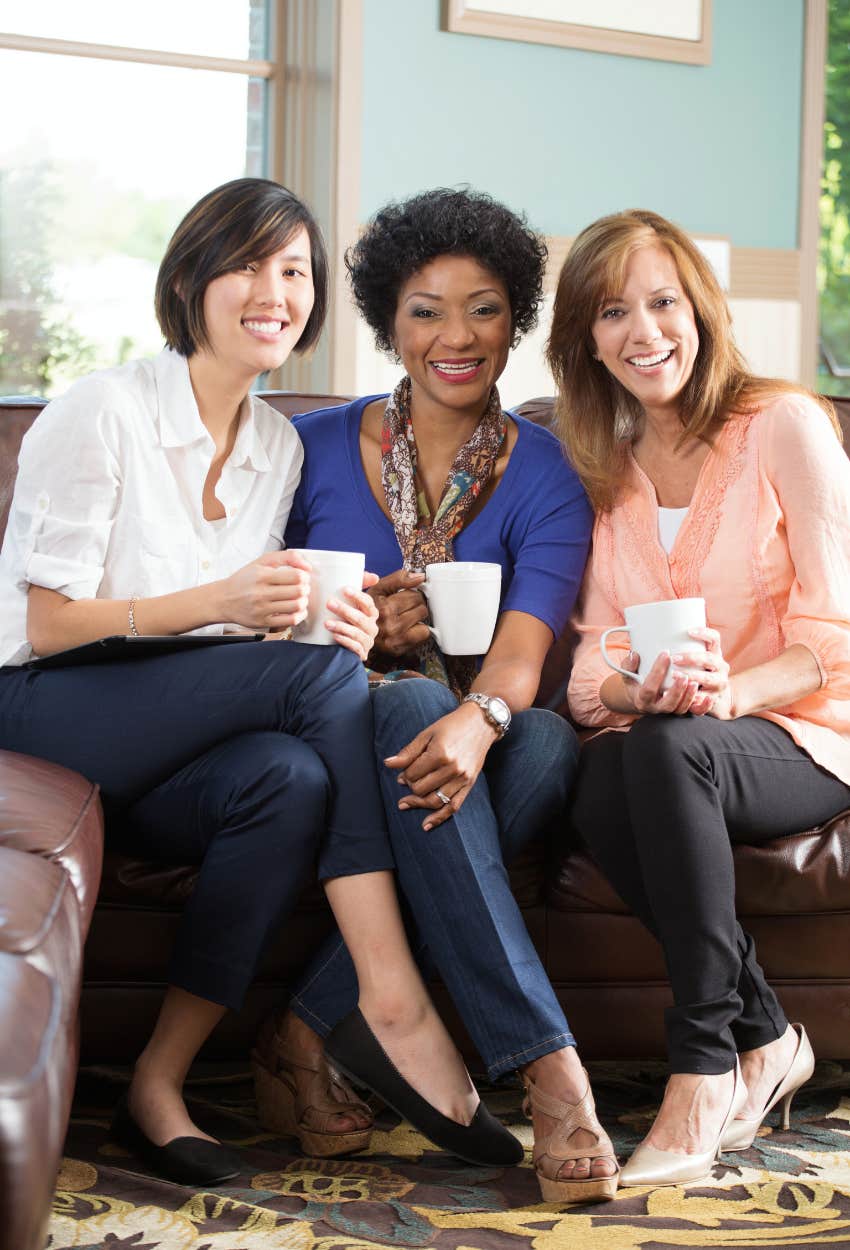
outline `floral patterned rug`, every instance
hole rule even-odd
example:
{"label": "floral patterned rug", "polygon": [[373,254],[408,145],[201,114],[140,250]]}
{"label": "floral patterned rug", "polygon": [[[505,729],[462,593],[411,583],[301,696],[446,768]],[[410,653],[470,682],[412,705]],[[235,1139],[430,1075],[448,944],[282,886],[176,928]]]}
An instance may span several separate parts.
{"label": "floral patterned rug", "polygon": [[[188,1091],[199,1124],[244,1151],[244,1174],[213,1192],[198,1192],[151,1177],[127,1152],[108,1141],[105,1129],[127,1073],[107,1068],[83,1070],[50,1222],[49,1250],[370,1250],[380,1247],[460,1250],[659,1250],[663,1247],[850,1247],[850,1064],[820,1063],[814,1078],[793,1103],[791,1131],[780,1131],[774,1115],[749,1151],[724,1154],[711,1179],[682,1188],[620,1190],[614,1201],[602,1204],[562,1206],[542,1203],[530,1162],[504,1170],[472,1167],[435,1150],[392,1112],[382,1111],[369,1153],[325,1162],[301,1157],[296,1142],[261,1132],[255,1119],[252,1086],[244,1071],[206,1072]],[[590,1064],[599,1111],[623,1160],[645,1133],[660,1099],[665,1074],[660,1064]],[[519,1088],[509,1085],[486,1091],[486,1102],[530,1149],[532,1132],[521,1114]]]}

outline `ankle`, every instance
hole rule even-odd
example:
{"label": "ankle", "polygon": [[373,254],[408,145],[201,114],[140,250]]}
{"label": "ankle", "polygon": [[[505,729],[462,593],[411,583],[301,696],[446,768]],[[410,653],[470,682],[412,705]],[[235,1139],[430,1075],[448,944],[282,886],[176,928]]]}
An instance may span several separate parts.
{"label": "ankle", "polygon": [[740,1061],[751,1065],[762,1064],[774,1057],[796,1048],[798,1039],[793,1027],[789,1024],[780,1036],[758,1047],[740,1053]]}
{"label": "ankle", "polygon": [[158,1097],[174,1095],[182,1098],[183,1082],[176,1077],[174,1073],[166,1071],[154,1063],[145,1063],[140,1060],[134,1065],[129,1089],[130,1097]]}
{"label": "ankle", "polygon": [[274,1035],[286,1049],[308,1056],[322,1054],[324,1047],[324,1040],[315,1030],[298,1016],[291,1008],[274,1019]]}
{"label": "ankle", "polygon": [[579,1101],[588,1087],[588,1078],[574,1046],[568,1046],[539,1057],[525,1065],[521,1070],[543,1091],[570,1103]]}

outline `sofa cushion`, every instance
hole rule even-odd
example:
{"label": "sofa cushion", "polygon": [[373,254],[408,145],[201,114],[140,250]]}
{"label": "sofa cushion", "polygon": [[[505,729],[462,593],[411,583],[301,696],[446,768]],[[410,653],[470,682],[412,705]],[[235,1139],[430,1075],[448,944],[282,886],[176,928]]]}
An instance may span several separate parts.
{"label": "sofa cushion", "polygon": [[[843,813],[817,829],[772,840],[759,846],[737,845],[734,850],[738,915],[746,917],[850,912],[850,813]],[[568,853],[561,861],[549,887],[548,901],[559,911],[628,914],[628,910],[586,851],[579,850]]]}
{"label": "sofa cushion", "polygon": [[29,756],[0,750],[0,794],[3,800],[0,810],[0,845],[55,860],[69,875],[79,901],[82,932],[87,932],[99,885],[102,857],[102,814],[97,787],[76,773],[52,763]]}

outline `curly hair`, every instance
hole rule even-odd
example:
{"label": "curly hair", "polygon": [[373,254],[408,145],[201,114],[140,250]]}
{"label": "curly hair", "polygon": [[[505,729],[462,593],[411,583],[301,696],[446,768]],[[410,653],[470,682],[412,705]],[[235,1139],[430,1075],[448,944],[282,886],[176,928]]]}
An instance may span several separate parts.
{"label": "curly hair", "polygon": [[547,252],[543,239],[528,226],[527,220],[483,192],[438,188],[417,195],[401,203],[391,202],[376,213],[357,242],[344,254],[354,299],[381,350],[393,352],[392,331],[400,289],[410,276],[436,258],[448,254],[470,256],[505,284],[511,309],[512,346],[537,323]]}

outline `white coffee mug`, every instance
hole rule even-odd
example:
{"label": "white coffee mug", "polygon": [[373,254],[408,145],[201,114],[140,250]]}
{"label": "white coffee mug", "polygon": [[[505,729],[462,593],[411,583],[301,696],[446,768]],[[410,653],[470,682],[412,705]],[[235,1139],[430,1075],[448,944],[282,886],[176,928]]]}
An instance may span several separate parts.
{"label": "white coffee mug", "polygon": [[312,565],[308,611],[305,620],[293,628],[292,638],[298,642],[329,646],[339,641],[325,628],[324,621],[337,615],[327,607],[328,600],[333,597],[341,599],[343,590],[349,588],[358,590],[362,587],[365,562],[365,553],[359,553],[313,549],[291,549]]}
{"label": "white coffee mug", "polygon": [[[689,636],[689,630],[706,627],[705,602],[703,598],[684,598],[627,606],[624,611],[625,625],[608,628],[600,636],[600,645],[603,657],[611,668],[625,677],[643,682],[660,653],[700,655],[705,652],[705,644]],[[616,664],[607,652],[606,641],[610,634],[621,632],[629,634],[631,650],[639,655],[639,668],[635,674]],[[678,671],[672,664],[665,679],[664,686],[668,686]]]}
{"label": "white coffee mug", "polygon": [[427,599],[431,617],[429,628],[439,647],[446,655],[480,656],[486,653],[491,643],[499,611],[501,588],[501,565],[493,563],[456,561],[430,564],[425,567],[426,580],[419,588]]}

